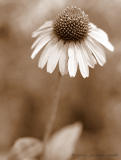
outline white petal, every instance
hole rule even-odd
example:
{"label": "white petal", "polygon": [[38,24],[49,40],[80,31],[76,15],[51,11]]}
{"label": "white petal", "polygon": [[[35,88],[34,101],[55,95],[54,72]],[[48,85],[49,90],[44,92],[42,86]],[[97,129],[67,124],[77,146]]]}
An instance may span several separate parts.
{"label": "white petal", "polygon": [[77,61],[75,55],[75,48],[73,44],[71,43],[69,44],[68,53],[69,58],[68,63],[68,69],[70,77],[75,77],[77,70]]}
{"label": "white petal", "polygon": [[62,48],[61,46],[60,53],[61,51],[60,55],[59,64],[59,68],[61,75],[67,74],[67,52],[68,46],[66,43],[64,46],[64,43]]}
{"label": "white petal", "polygon": [[105,56],[104,51],[101,46],[99,47],[97,43],[92,40],[92,39],[88,37],[86,41],[85,42],[87,46],[92,52],[100,65],[103,66],[106,61],[106,57]]}
{"label": "white petal", "polygon": [[91,27],[90,31],[92,31],[96,33],[102,37],[102,39],[107,40],[109,40],[108,37],[107,33],[103,31],[103,30],[99,28],[95,25],[92,23],[89,24]]}
{"label": "white petal", "polygon": [[51,40],[45,47],[41,55],[40,56],[38,66],[39,68],[43,69],[47,62],[49,57],[51,56],[50,50],[53,46],[53,40]]}
{"label": "white petal", "polygon": [[39,31],[46,28],[52,27],[53,23],[53,21],[49,20],[51,21],[46,21],[43,25],[36,30],[37,31]]}
{"label": "white petal", "polygon": [[100,43],[106,48],[111,51],[114,51],[114,49],[113,45],[109,42],[108,37],[106,33],[107,32],[105,32],[101,29],[97,28],[95,25],[91,24],[92,29],[89,30],[91,31],[87,34],[90,36],[94,39]]}
{"label": "white petal", "polygon": [[39,43],[42,38],[43,37],[38,37],[32,45],[31,48],[32,49]]}
{"label": "white petal", "polygon": [[52,33],[51,31],[44,30],[46,31],[42,31],[41,35],[39,35],[39,36],[35,41],[31,47],[32,50],[40,41],[41,40],[45,37],[49,35],[50,35],[51,37]]}
{"label": "white petal", "polygon": [[76,44],[75,47],[77,61],[79,64],[79,68],[81,73],[84,79],[85,78],[89,76],[89,70],[88,65],[84,56],[84,54],[80,46],[80,44]]}
{"label": "white petal", "polygon": [[90,30],[98,29],[96,28],[98,27],[94,24],[90,22],[89,25],[90,28],[91,26]]}
{"label": "white petal", "polygon": [[102,44],[100,44],[96,41],[90,37],[88,37],[89,41],[94,45],[95,49],[97,49],[100,54],[99,54],[102,59],[104,62],[105,64],[106,60],[106,57],[104,49],[101,45]]}
{"label": "white petal", "polygon": [[94,68],[95,64],[97,63],[95,59],[90,50],[86,47],[85,42],[81,42],[81,47],[87,62],[89,66],[89,67]]}
{"label": "white petal", "polygon": [[38,36],[40,36],[49,32],[52,32],[53,28],[52,27],[50,28],[46,28],[43,30],[37,31],[32,33],[32,38],[34,38]]}
{"label": "white petal", "polygon": [[40,27],[35,31],[32,33],[32,37],[34,37],[38,36],[38,33],[42,30],[50,28],[52,28],[53,24],[53,21],[48,21],[46,22]]}
{"label": "white petal", "polygon": [[49,53],[50,54],[47,64],[47,72],[52,73],[56,67],[60,57],[60,46],[61,46],[60,42],[53,42],[57,44],[53,45],[54,46],[50,48]]}
{"label": "white petal", "polygon": [[42,48],[52,39],[52,36],[49,34],[42,39],[40,41],[34,50],[31,56],[32,59],[36,58],[35,57]]}

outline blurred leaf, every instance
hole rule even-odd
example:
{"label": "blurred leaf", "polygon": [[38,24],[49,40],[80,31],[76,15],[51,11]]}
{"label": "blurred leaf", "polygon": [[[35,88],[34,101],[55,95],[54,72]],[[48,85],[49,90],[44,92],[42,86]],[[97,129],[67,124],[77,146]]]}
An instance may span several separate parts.
{"label": "blurred leaf", "polygon": [[78,123],[71,125],[66,127],[59,131],[54,134],[48,143],[46,150],[45,157],[46,160],[66,160],[70,159],[72,155],[74,152],[76,143],[79,138],[82,131],[82,125]]}
{"label": "blurred leaf", "polygon": [[38,139],[32,138],[21,138],[17,140],[12,148],[11,153],[10,151],[9,159],[12,160],[33,160],[41,154],[42,150],[42,144]]}

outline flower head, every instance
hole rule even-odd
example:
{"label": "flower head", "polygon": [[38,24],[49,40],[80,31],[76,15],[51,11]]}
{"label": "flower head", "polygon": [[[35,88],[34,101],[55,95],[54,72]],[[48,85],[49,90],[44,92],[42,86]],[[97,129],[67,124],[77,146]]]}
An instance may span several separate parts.
{"label": "flower head", "polygon": [[108,36],[103,30],[96,27],[93,23],[89,22],[88,15],[85,14],[80,8],[72,7],[67,7],[65,10],[58,14],[55,20],[56,21],[48,21],[44,23],[41,27],[34,32],[33,31],[32,37],[38,37],[32,46],[32,50],[34,48],[33,52],[31,56],[32,60],[38,54],[41,49],[42,52],[39,61],[38,66],[42,69],[44,68],[47,63],[47,72],[52,73],[55,69],[58,63],[59,63],[59,68],[61,75],[65,75],[65,74],[69,73],[70,77],[74,77],[76,76],[78,65],[83,78],[85,78],[89,76],[89,67],[94,68],[95,64],[97,64],[97,63],[102,66],[106,63],[106,59],[103,47],[104,47],[111,51],[114,51],[114,47],[112,45],[109,41]]}

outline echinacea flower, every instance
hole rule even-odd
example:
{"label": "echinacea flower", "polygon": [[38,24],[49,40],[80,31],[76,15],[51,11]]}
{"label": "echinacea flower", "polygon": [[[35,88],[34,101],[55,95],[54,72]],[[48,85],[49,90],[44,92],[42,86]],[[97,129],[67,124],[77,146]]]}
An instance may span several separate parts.
{"label": "echinacea flower", "polygon": [[89,22],[88,15],[83,12],[80,8],[74,7],[67,7],[65,10],[58,14],[55,20],[56,21],[48,21],[44,23],[41,27],[34,32],[33,31],[32,37],[38,37],[36,41],[35,41],[32,46],[32,50],[34,48],[31,58],[34,59],[37,54],[41,51],[41,54],[39,60],[38,66],[42,69],[44,68],[47,63],[47,72],[52,73],[55,69],[58,63],[59,63],[59,68],[61,75],[65,75],[65,74],[69,73],[70,77],[74,77],[76,76],[78,65],[79,67],[80,73],[82,74],[83,78],[85,78],[89,76],[89,67],[94,68],[95,64],[97,64],[97,63],[102,66],[106,63],[106,59],[104,51],[104,47],[111,51],[114,51],[114,47],[112,45],[109,41],[108,36],[103,30],[99,28],[95,25],[93,23]]}

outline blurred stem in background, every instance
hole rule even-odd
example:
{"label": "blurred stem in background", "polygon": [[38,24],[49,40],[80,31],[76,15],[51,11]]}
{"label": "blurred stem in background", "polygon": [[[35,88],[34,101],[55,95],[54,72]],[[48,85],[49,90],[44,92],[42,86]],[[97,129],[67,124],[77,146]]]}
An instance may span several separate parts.
{"label": "blurred stem in background", "polygon": [[48,124],[47,124],[45,133],[44,138],[43,148],[43,152],[42,157],[43,155],[43,160],[44,160],[44,158],[46,147],[48,140],[49,139],[54,126],[55,118],[56,120],[57,111],[59,106],[59,102],[61,93],[62,79],[62,77],[59,73],[59,77],[58,84],[54,97],[53,98],[52,110],[51,108],[50,118],[48,120]]}

